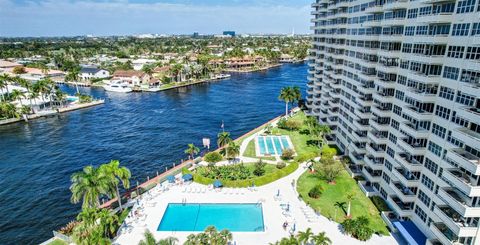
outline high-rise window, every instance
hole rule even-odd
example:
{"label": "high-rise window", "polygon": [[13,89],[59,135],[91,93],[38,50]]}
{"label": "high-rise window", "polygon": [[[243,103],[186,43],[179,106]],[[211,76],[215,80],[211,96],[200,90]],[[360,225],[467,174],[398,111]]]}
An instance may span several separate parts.
{"label": "high-rise window", "polygon": [[475,6],[476,0],[462,0],[458,2],[457,7],[457,14],[460,13],[466,13],[473,12],[475,8]]}
{"label": "high-rise window", "polygon": [[458,24],[454,24],[453,27],[452,36],[467,36],[469,32],[470,27],[470,23],[462,23]]}

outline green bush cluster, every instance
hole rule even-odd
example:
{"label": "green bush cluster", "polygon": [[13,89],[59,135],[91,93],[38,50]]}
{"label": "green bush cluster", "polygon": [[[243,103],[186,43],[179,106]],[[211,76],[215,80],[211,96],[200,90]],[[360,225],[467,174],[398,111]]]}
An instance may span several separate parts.
{"label": "green bush cluster", "polygon": [[204,156],[204,160],[209,163],[215,163],[220,162],[223,158],[223,157],[220,153],[216,152],[209,152]]}
{"label": "green bush cluster", "polygon": [[278,169],[282,169],[286,167],[286,163],[284,162],[279,162],[276,164],[276,168]]}
{"label": "green bush cluster", "polygon": [[370,239],[371,238],[373,234],[373,230],[368,226],[370,222],[368,218],[364,216],[361,216],[355,219],[347,219],[341,223],[344,229],[344,232],[348,235],[350,235],[355,238],[362,241],[366,241]]}
{"label": "green bush cluster", "polygon": [[253,175],[247,167],[242,163],[238,164],[221,166],[214,166],[202,167],[198,168],[197,173],[204,177],[212,179],[216,179],[237,180],[242,180],[247,179],[252,177]]}
{"label": "green bush cluster", "polygon": [[318,199],[321,195],[323,191],[323,189],[321,185],[317,185],[315,186],[308,192],[308,196],[311,198]]}
{"label": "green bush cluster", "polygon": [[[234,180],[236,181],[229,180],[219,179],[222,183],[224,187],[247,187],[252,186],[253,183],[256,186],[260,186],[265,185],[272,182],[284,177],[294,172],[299,166],[297,162],[293,162],[284,168],[279,170],[272,173],[267,174],[260,177],[254,177],[249,179],[241,180]],[[208,178],[200,175],[189,170],[185,168],[181,171],[185,174],[188,173],[192,174],[195,182],[206,185],[213,184],[215,179]]]}
{"label": "green bush cluster", "polygon": [[373,203],[380,212],[388,211],[392,211],[391,210],[386,203],[381,197],[377,196],[373,196],[369,198],[371,199]]}
{"label": "green bush cluster", "polygon": [[295,153],[292,149],[284,149],[282,153],[281,158],[284,160],[289,160],[293,159],[293,157]]}

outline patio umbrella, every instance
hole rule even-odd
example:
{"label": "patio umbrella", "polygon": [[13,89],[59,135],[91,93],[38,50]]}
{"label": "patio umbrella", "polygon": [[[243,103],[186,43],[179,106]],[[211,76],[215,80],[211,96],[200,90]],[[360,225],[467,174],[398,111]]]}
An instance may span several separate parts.
{"label": "patio umbrella", "polygon": [[193,179],[193,178],[192,174],[186,174],[182,176],[183,180],[188,181],[194,180]]}
{"label": "patio umbrella", "polygon": [[175,181],[175,177],[173,175],[169,175],[168,177],[167,175],[167,179],[169,183],[174,183]]}
{"label": "patio umbrella", "polygon": [[278,188],[277,192],[277,196],[280,196],[280,190]]}
{"label": "patio umbrella", "polygon": [[217,188],[221,187],[224,185],[220,182],[222,181],[216,180],[215,181],[213,184],[214,187]]}

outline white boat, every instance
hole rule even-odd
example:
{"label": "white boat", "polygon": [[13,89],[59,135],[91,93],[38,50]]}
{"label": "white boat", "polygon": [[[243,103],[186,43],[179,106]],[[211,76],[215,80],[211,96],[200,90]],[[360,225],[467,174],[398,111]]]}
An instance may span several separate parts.
{"label": "white boat", "polygon": [[106,91],[123,93],[127,93],[132,92],[132,88],[131,88],[126,84],[119,81],[111,81],[103,86],[103,87]]}

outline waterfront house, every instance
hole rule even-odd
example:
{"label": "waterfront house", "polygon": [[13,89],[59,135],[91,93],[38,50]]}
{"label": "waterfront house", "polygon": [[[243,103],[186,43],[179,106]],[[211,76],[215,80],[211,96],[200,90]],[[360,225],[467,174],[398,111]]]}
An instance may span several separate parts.
{"label": "waterfront house", "polygon": [[106,70],[97,68],[95,67],[82,67],[80,71],[80,78],[83,80],[100,79],[104,79],[110,77],[110,72]]}
{"label": "waterfront house", "polygon": [[0,60],[0,71],[10,71],[14,69],[16,67],[22,67],[22,65],[14,62],[12,62],[5,60]]}
{"label": "waterfront house", "polygon": [[173,79],[173,76],[171,70],[172,67],[170,66],[165,66],[161,67],[156,67],[153,71],[153,77],[158,79],[161,81],[165,78]]}
{"label": "waterfront house", "polygon": [[279,59],[279,62],[282,63],[291,63],[295,62],[295,61],[294,57],[288,54],[282,54]]}
{"label": "waterfront house", "polygon": [[143,58],[141,58],[139,59],[133,60],[132,63],[133,68],[138,71],[142,69],[145,65],[152,64],[156,63],[156,60]]}
{"label": "waterfront house", "polygon": [[30,76],[34,78],[41,78],[48,77],[55,80],[60,79],[64,77],[65,73],[59,70],[50,69],[46,71],[44,71],[41,69],[36,68],[32,68],[26,67],[25,69],[25,73]]}
{"label": "waterfront house", "polygon": [[239,69],[237,70],[248,69],[252,68],[256,65],[259,65],[266,62],[265,58],[261,56],[244,56],[246,57],[237,58],[239,57],[230,58],[225,60],[225,64],[228,69]]}
{"label": "waterfront house", "polygon": [[145,84],[149,84],[151,79],[151,76],[147,74],[142,71],[130,70],[118,70],[114,72],[113,76],[113,80],[120,80],[130,85],[131,87],[144,85]]}

